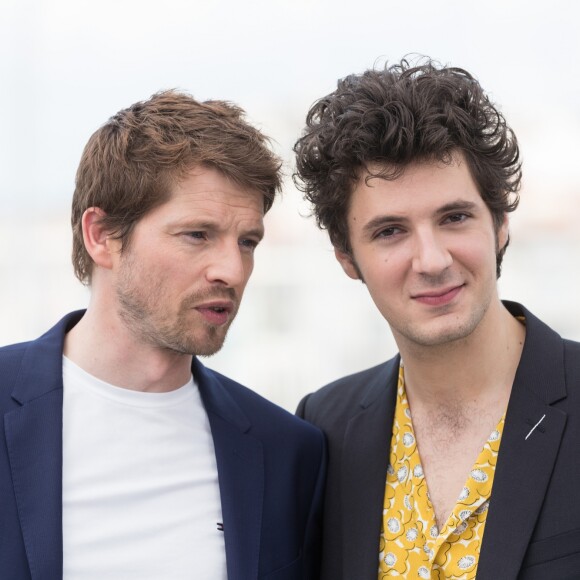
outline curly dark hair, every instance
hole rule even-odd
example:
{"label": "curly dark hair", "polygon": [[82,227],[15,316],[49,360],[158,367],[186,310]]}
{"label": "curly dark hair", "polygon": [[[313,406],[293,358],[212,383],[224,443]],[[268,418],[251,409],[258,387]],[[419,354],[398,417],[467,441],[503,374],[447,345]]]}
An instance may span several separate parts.
{"label": "curly dark hair", "polygon": [[135,225],[145,214],[168,200],[175,182],[183,178],[194,166],[203,166],[215,169],[238,184],[261,192],[264,200],[264,212],[268,211],[281,187],[281,160],[269,149],[269,139],[245,120],[243,110],[230,102],[215,100],[200,102],[185,92],[170,90],[157,93],[145,101],[136,103],[113,116],[91,136],[84,150],[76,175],[76,186],[72,203],[73,253],[72,257],[76,276],[84,283],[90,284],[93,262],[84,245],[82,229],[82,217],[85,209],[96,206],[106,213],[101,222],[122,244],[122,250],[127,248]]}
{"label": "curly dark hair", "polygon": [[[350,254],[347,218],[351,194],[368,164],[377,163],[384,169],[370,176],[396,180],[410,163],[436,161],[450,164],[458,151],[463,155],[482,198],[491,212],[496,230],[501,226],[506,212],[514,211],[518,205],[521,176],[521,165],[516,137],[495,105],[491,102],[476,79],[464,69],[443,66],[428,58],[413,66],[404,58],[400,63],[350,76],[338,81],[336,90],[315,103],[308,112],[305,131],[294,147],[297,158],[297,170],[294,176],[295,183],[313,205],[313,212],[320,227],[328,230],[331,242],[337,249]],[[507,244],[499,252],[497,258],[497,277]]]}

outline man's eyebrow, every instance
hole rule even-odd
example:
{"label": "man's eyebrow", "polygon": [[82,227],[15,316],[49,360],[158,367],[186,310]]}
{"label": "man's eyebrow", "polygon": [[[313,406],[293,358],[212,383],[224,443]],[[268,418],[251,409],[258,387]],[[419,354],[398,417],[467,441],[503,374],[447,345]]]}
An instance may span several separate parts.
{"label": "man's eyebrow", "polygon": [[402,216],[392,215],[381,215],[375,217],[365,224],[363,228],[363,232],[369,233],[381,227],[394,223],[401,223],[406,221],[406,218]]}
{"label": "man's eyebrow", "polygon": [[[179,228],[189,229],[193,231],[201,230],[199,231],[218,231],[222,228],[220,222],[216,221],[210,221],[206,220],[198,221],[194,219],[178,223]],[[257,227],[255,228],[251,228],[242,232],[242,237],[252,236],[253,237],[257,237],[260,241],[264,236],[265,231],[263,227]]]}
{"label": "man's eyebrow", "polygon": [[264,228],[254,228],[247,231],[243,232],[242,236],[246,237],[249,236],[259,238],[257,239],[262,240],[264,236],[265,232]]}
{"label": "man's eyebrow", "polygon": [[448,203],[441,207],[437,210],[437,214],[443,214],[448,213],[454,211],[475,211],[478,207],[476,203],[470,201],[464,200],[457,200]]}

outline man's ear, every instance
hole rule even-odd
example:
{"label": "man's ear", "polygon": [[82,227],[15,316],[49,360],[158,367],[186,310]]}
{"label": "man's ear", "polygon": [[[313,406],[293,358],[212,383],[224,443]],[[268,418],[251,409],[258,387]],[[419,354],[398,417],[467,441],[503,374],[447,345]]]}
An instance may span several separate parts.
{"label": "man's ear", "polygon": [[351,278],[358,281],[361,277],[358,269],[354,263],[352,256],[348,253],[341,250],[335,247],[334,250],[336,259],[337,259],[346,274]]}
{"label": "man's ear", "polygon": [[84,213],[81,220],[84,244],[87,251],[96,265],[108,269],[112,269],[114,258],[114,254],[118,254],[120,249],[120,241],[110,237],[110,232],[103,227],[102,218],[106,215],[104,211],[97,207],[89,207]]}

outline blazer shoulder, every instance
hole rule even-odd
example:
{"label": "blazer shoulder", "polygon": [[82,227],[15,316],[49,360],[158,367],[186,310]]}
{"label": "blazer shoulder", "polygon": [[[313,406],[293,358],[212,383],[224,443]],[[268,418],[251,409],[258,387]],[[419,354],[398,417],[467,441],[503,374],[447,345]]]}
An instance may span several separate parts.
{"label": "blazer shoulder", "polygon": [[367,369],[338,379],[321,388],[317,391],[304,397],[298,406],[297,414],[307,420],[323,427],[327,419],[333,423],[340,417],[347,418],[370,404],[387,389],[396,386],[400,358],[398,355],[388,361]]}
{"label": "blazer shoulder", "polygon": [[10,382],[19,373],[21,368],[28,370],[32,364],[39,364],[48,375],[46,368],[47,363],[52,368],[56,364],[61,366],[64,337],[67,331],[75,325],[85,312],[81,310],[72,312],[63,317],[60,321],[38,338],[31,340],[0,347],[0,390],[4,389],[6,384]]}
{"label": "blazer shoulder", "polygon": [[24,353],[33,341],[28,341],[26,342],[16,343],[0,347],[0,365],[12,364],[16,363],[20,361]]}

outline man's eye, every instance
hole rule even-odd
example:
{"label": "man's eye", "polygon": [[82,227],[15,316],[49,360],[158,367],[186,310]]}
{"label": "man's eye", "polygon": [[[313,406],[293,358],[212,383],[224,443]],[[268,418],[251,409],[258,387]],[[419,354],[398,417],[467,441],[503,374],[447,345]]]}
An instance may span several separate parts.
{"label": "man's eye", "polygon": [[201,231],[195,231],[191,232],[187,232],[186,235],[191,238],[195,239],[199,239],[202,240],[206,238],[206,233]]}
{"label": "man's eye", "polygon": [[385,228],[378,232],[377,237],[382,238],[392,237],[393,236],[401,231],[398,227],[394,226],[390,226],[390,227]]}
{"label": "man's eye", "polygon": [[452,223],[459,223],[464,221],[468,218],[467,214],[461,213],[456,213],[458,214],[453,214],[447,217],[446,220]]}
{"label": "man's eye", "polygon": [[258,241],[251,239],[242,239],[239,244],[245,248],[252,250],[256,248],[258,244]]}

